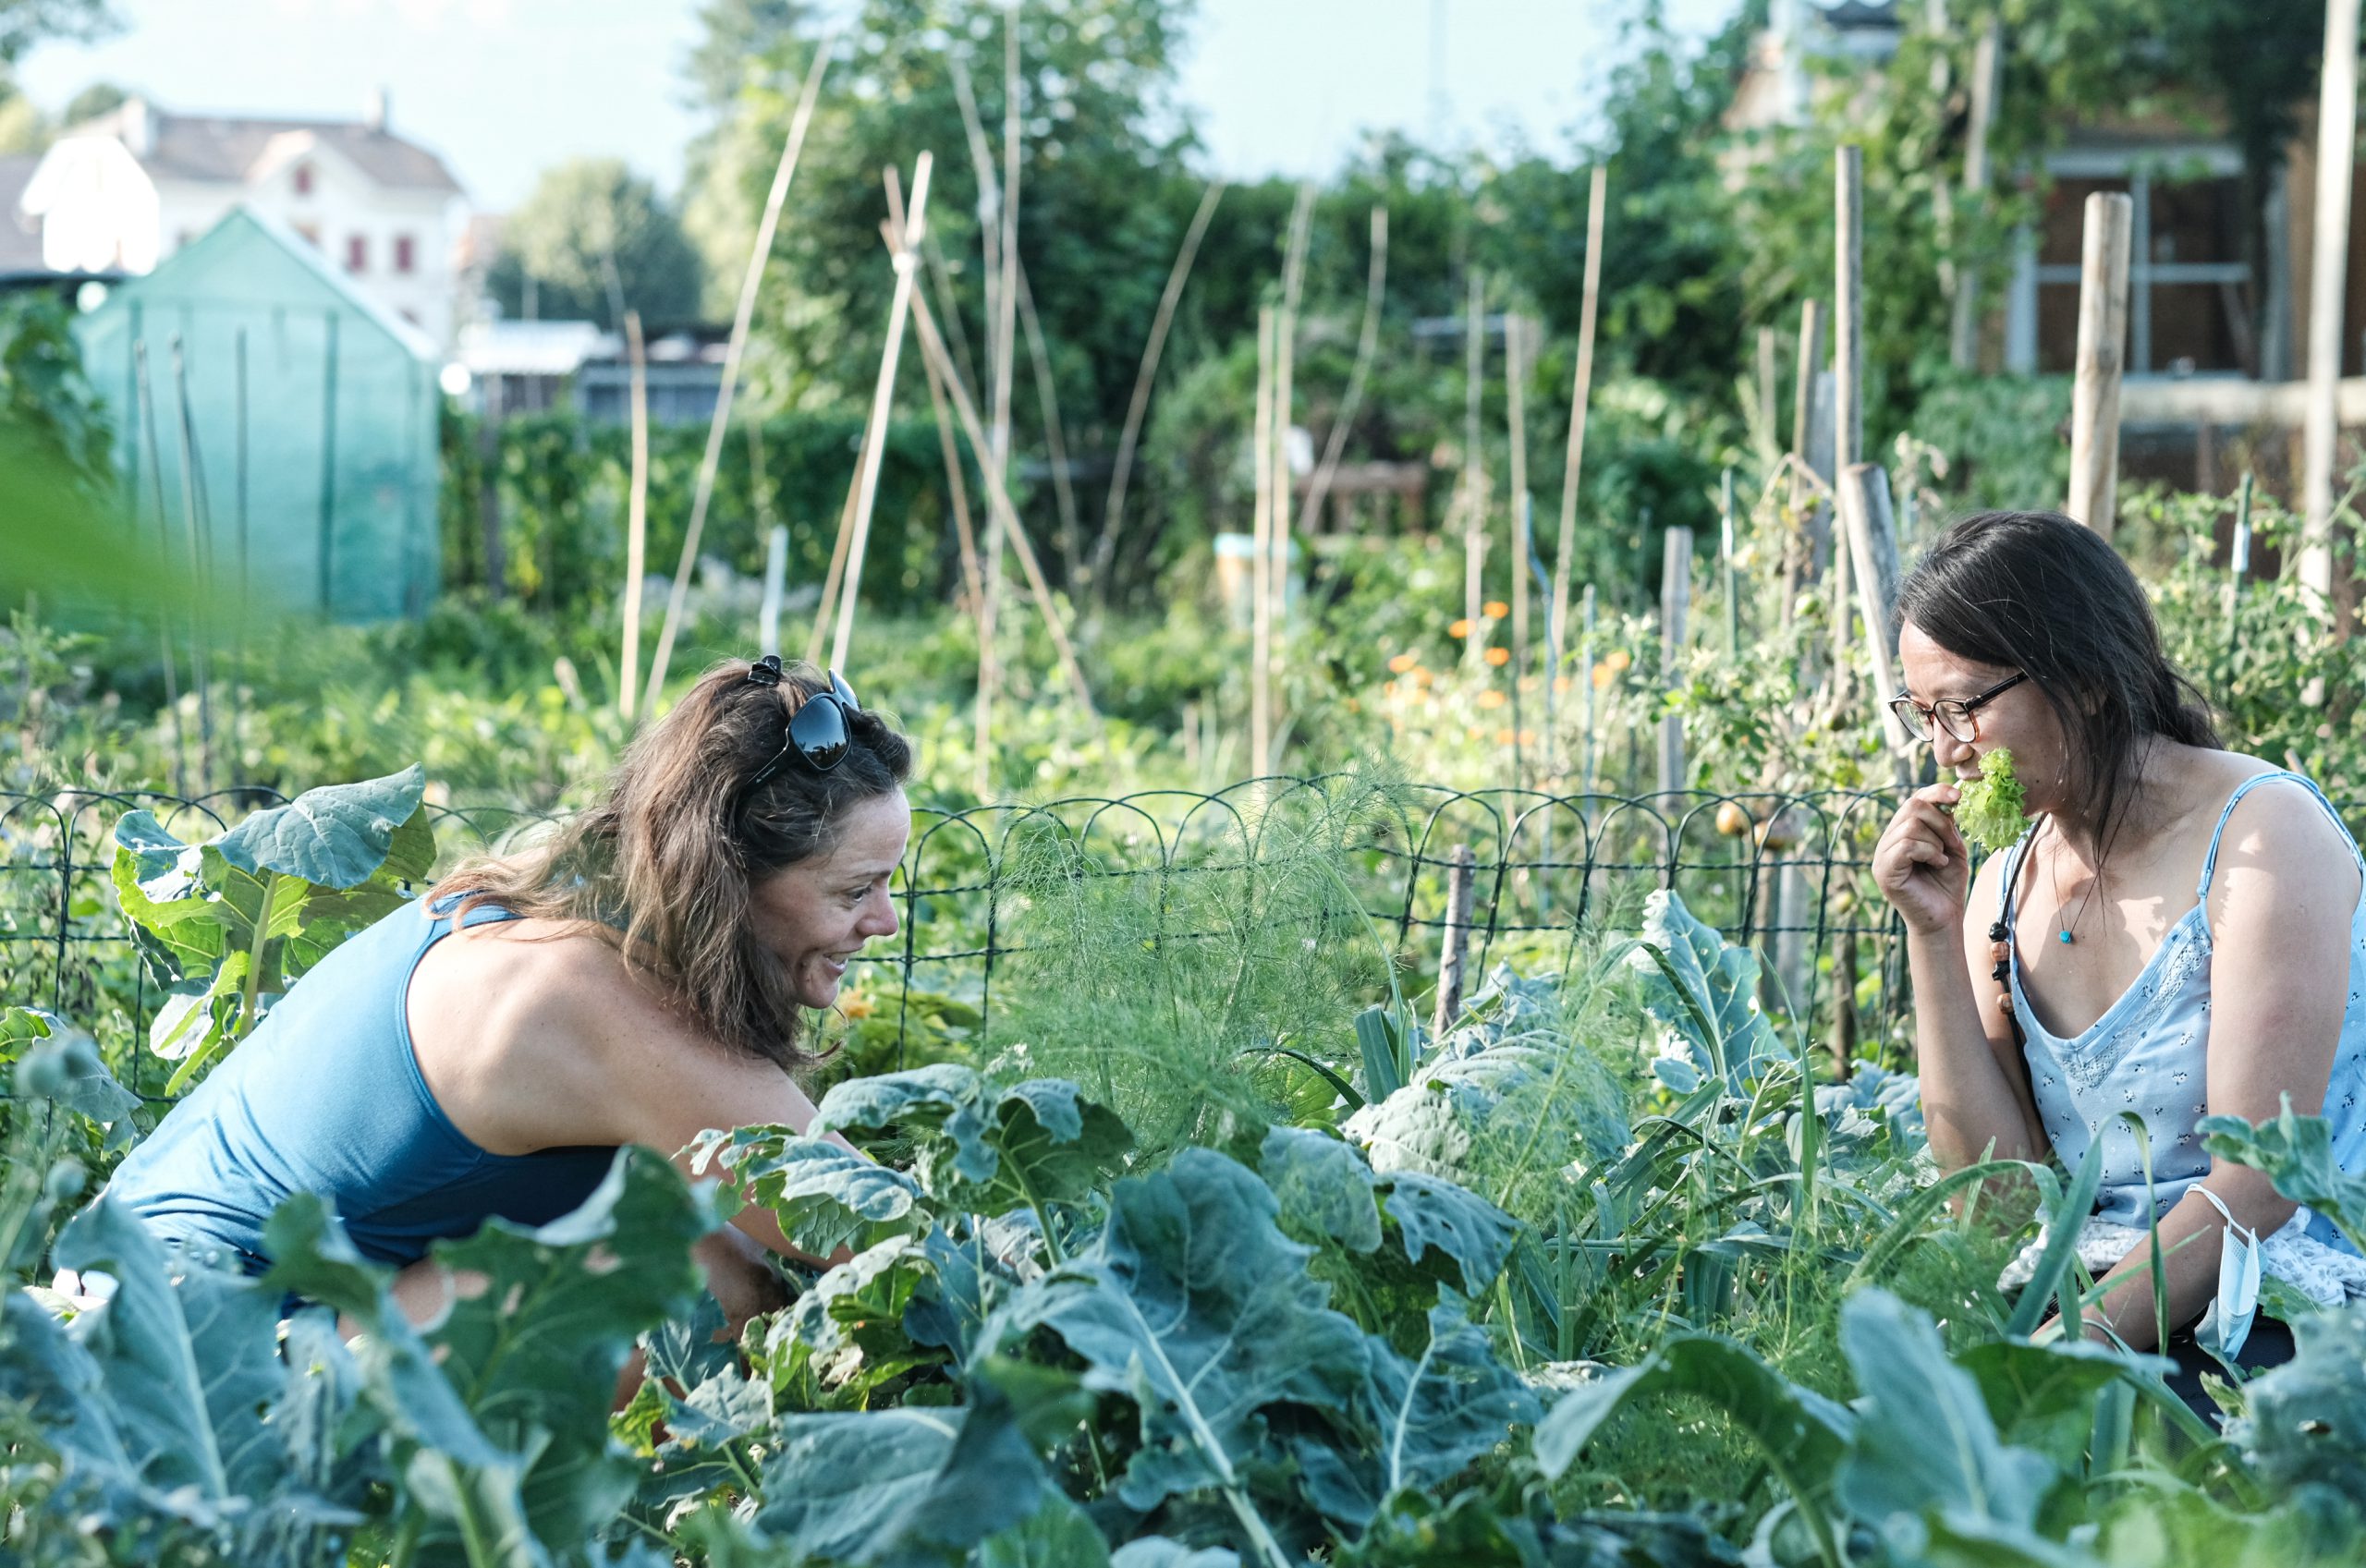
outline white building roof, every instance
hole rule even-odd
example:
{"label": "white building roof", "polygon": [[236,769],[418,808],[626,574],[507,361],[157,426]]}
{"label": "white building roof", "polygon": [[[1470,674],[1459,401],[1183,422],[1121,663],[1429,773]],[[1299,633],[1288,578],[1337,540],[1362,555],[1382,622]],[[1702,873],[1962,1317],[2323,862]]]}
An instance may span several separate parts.
{"label": "white building roof", "polygon": [[457,358],[474,375],[565,376],[574,373],[586,359],[618,353],[619,342],[592,322],[579,321],[495,321],[470,322],[460,330]]}

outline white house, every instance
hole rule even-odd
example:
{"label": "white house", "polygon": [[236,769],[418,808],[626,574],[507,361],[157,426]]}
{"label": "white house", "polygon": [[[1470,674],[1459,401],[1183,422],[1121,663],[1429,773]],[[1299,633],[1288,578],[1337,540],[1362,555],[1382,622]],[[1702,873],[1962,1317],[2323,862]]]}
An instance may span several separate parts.
{"label": "white house", "polygon": [[67,132],[45,154],[19,199],[22,214],[40,227],[43,261],[53,270],[147,273],[242,202],[304,236],[363,291],[442,346],[452,340],[455,307],[454,250],[466,219],[462,190],[438,155],[388,129],[382,92],[363,118],[348,121],[299,121],[167,113],[138,97]]}

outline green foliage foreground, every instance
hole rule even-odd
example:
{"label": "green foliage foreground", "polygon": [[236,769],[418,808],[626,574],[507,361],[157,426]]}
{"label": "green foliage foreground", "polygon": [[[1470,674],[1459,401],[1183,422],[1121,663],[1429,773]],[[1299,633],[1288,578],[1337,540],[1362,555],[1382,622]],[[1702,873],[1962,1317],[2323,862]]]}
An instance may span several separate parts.
{"label": "green foliage foreground", "polygon": [[[1101,995],[1071,988],[1065,1035],[1042,994],[982,1065],[952,1061],[839,1083],[811,1133],[757,1126],[705,1135],[683,1173],[651,1150],[626,1149],[581,1210],[536,1230],[496,1222],[436,1254],[486,1283],[414,1330],[316,1197],[293,1197],[269,1222],[270,1273],[244,1280],[175,1257],[105,1197],[71,1210],[152,1112],[115,1083],[88,1036],[46,1014],[0,1013],[0,1253],[18,1282],[0,1315],[0,1538],[9,1562],[633,1564],[1347,1564],[2336,1563],[2366,1548],[2357,1456],[2366,1400],[2366,1317],[2300,1314],[2298,1360],[2216,1395],[2232,1420],[2221,1437],[2164,1386],[2167,1362],[2031,1332],[2089,1286],[2067,1243],[2096,1176],[2001,1162],[1939,1180],[1922,1142],[1913,1081],[1867,1066],[1848,1085],[1811,1083],[1805,1051],[1756,1009],[1756,960],[1655,893],[1636,938],[1597,942],[1567,976],[1496,969],[1445,1034],[1428,1039],[1396,999],[1266,1032],[1258,969],[1352,967],[1362,938],[1306,946],[1329,819],[1317,810],[1287,832],[1226,846],[1285,924],[1208,936],[1172,969],[1108,953],[1162,904],[1061,889],[1093,868],[1047,853],[1015,922],[1038,951],[1083,915],[1112,928],[1092,966],[1138,991],[1103,1099],[1085,1041]],[[312,889],[367,888],[406,847],[413,779],[323,790],[172,857],[195,869],[243,857]],[[829,1267],[731,1343],[690,1262],[691,1244],[752,1202]],[[2215,1121],[2212,1148],[2349,1224],[2366,1203],[2325,1153],[2323,1123],[2289,1116],[2258,1128]],[[1163,1008],[1193,1071],[1232,1050],[1224,1094],[1140,1061]],[[2054,1237],[2018,1300],[1996,1288],[1997,1264],[2049,1216]],[[103,1305],[42,1289],[44,1259],[115,1282]],[[191,922],[176,900],[126,900],[152,936]],[[206,955],[187,941],[151,955],[211,991]],[[637,1344],[650,1374],[620,1412],[610,1398]],[[128,872],[157,852],[136,822],[118,851]],[[1226,1007],[1203,993],[1223,972],[1240,976]],[[1041,1076],[1039,1050],[1079,1076]],[[251,1017],[224,1014],[230,1048]]]}

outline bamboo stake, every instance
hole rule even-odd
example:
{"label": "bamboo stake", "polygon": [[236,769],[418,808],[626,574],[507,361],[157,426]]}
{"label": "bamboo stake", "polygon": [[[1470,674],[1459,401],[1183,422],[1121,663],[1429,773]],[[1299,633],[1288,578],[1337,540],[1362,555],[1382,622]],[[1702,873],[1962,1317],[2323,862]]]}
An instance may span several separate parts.
{"label": "bamboo stake", "polygon": [[[140,434],[150,487],[153,495],[160,546],[159,559],[170,559],[170,528],[165,516],[161,469],[161,446],[157,432],[152,383],[144,338],[133,338],[136,394]],[[177,664],[173,648],[170,611],[160,604],[158,611],[158,634],[172,748],[175,794],[188,796],[186,740],[179,715]]]}
{"label": "bamboo stake", "polygon": [[852,520],[860,492],[860,475],[868,455],[868,439],[859,443],[855,470],[850,479],[834,538],[833,551],[815,613],[815,617],[804,655],[806,663],[819,665],[824,647],[830,638],[851,540]]}
{"label": "bamboo stake", "polygon": [[1884,695],[1898,689],[1898,649],[1894,621],[1900,578],[1891,491],[1884,468],[1861,462],[1844,471],[1838,490],[1840,519],[1849,537],[1860,602],[1864,604],[1865,649],[1870,681],[1877,693]]}
{"label": "bamboo stake", "polygon": [[1800,472],[1812,473],[1814,416],[1823,358],[1823,310],[1822,301],[1811,298],[1802,302],[1796,371],[1789,472],[1790,480],[1787,508],[1798,524],[1786,534],[1780,624],[1787,632],[1793,622],[1800,584],[1813,566],[1815,529],[1812,519],[1799,517]]}
{"label": "bamboo stake", "polygon": [[[1693,537],[1691,529],[1678,525],[1666,529],[1664,539],[1664,565],[1661,612],[1663,683],[1672,690],[1688,637],[1688,615],[1690,598]],[[1658,762],[1659,793],[1669,796],[1683,789],[1687,776],[1683,723],[1681,716],[1670,712],[1660,723]]]}
{"label": "bamboo stake", "polygon": [[[1993,14],[1986,21],[1975,45],[1970,84],[1963,186],[1970,205],[1976,213],[1984,202],[1990,183],[1988,153],[1999,83],[2002,52],[2001,19]],[[1979,312],[1978,298],[1979,269],[1958,263],[1951,308],[1950,359],[1955,369],[1968,371],[1977,370]]]}
{"label": "bamboo stake", "polygon": [[1520,315],[1506,314],[1506,381],[1509,448],[1510,503],[1513,515],[1511,624],[1515,748],[1518,725],[1518,678],[1526,670],[1529,641],[1530,595],[1529,565],[1531,550],[1525,431],[1526,321]]}
{"label": "bamboo stake", "polygon": [[[1848,143],[1837,150],[1835,167],[1835,291],[1834,335],[1835,420],[1834,477],[1844,474],[1861,458],[1863,438],[1862,149]],[[1852,579],[1846,528],[1834,530],[1830,602],[1832,610],[1832,672],[1837,699],[1844,700],[1852,666],[1847,645],[1852,635]]]}
{"label": "bamboo stake", "polygon": [[[933,155],[923,149],[916,158],[909,215],[901,233],[905,241],[893,254],[896,281],[891,303],[886,343],[875,385],[860,477],[860,489],[840,603],[834,632],[830,668],[847,668],[879,476],[882,469],[896,376],[919,262],[914,247],[924,231],[928,189],[933,165]],[[895,176],[892,168],[884,173],[893,201]]]}
{"label": "bamboo stake", "polygon": [[[1031,592],[1043,617],[1064,671],[1088,719],[1098,728],[1098,714],[1067,627],[1031,543],[1017,518],[1000,464],[990,464],[985,470],[986,492],[994,516],[1001,519],[1008,548],[1018,558]],[[953,372],[945,346],[923,296],[912,296],[913,319],[925,353],[935,359],[966,435],[983,463],[988,440],[968,391]],[[990,602],[994,590],[990,561],[988,585]]]}
{"label": "bamboo stake", "polygon": [[793,174],[840,29],[834,26],[819,44],[807,72],[744,273],[720,383],[719,394],[696,484],[691,516],[679,564],[669,594],[667,611],[641,705],[644,713],[654,714],[687,602],[689,574],[695,565],[758,291]]}
{"label": "bamboo stake", "polygon": [[1549,635],[1557,646],[1567,647],[1567,622],[1575,542],[1575,526],[1593,367],[1606,201],[1606,165],[1595,166],[1590,183],[1587,249],[1578,350],[1561,504]]}
{"label": "bamboo stake", "polygon": [[941,375],[933,359],[925,354],[921,358],[931,397],[933,411],[939,436],[940,453],[945,468],[951,514],[955,525],[968,605],[972,615],[982,615],[984,597],[975,534],[961,460]]}
{"label": "bamboo stake", "polygon": [[993,352],[992,432],[996,467],[1006,481],[1010,454],[1012,385],[1016,355],[1018,245],[1018,229],[1021,150],[1021,96],[1018,27],[1021,0],[1009,0],[1004,18],[1005,98],[1002,144],[1003,174],[999,209],[1001,223],[1001,287]]}
{"label": "bamboo stake", "polygon": [[2226,608],[2227,648],[2230,658],[2237,652],[2239,642],[2238,609],[2243,581],[2249,571],[2251,539],[2250,515],[2254,482],[2252,471],[2247,469],[2241,478],[2230,552],[2229,576],[2226,592]]}
{"label": "bamboo stake", "polygon": [[779,644],[779,627],[785,588],[787,549],[788,531],[787,525],[775,524],[768,531],[766,562],[760,612],[757,642],[760,651],[776,651]]}
{"label": "bamboo stake", "polygon": [[1448,861],[1447,907],[1442,940],[1440,974],[1433,1016],[1432,1039],[1441,1039],[1460,1013],[1467,971],[1469,938],[1472,922],[1476,857],[1469,845],[1456,846]]}
{"label": "bamboo stake", "polygon": [[[1294,209],[1285,255],[1282,304],[1274,324],[1274,391],[1269,438],[1272,449],[1269,470],[1272,564],[1265,583],[1274,603],[1269,614],[1269,705],[1277,735],[1287,728],[1287,717],[1280,712],[1278,679],[1285,667],[1288,635],[1287,603],[1292,574],[1294,476],[1289,459],[1289,439],[1294,429],[1294,379],[1295,346],[1315,185],[1302,182]],[[1268,751],[1261,764],[1266,771],[1278,766],[1278,756]]]}
{"label": "bamboo stake", "polygon": [[1049,457],[1055,504],[1061,526],[1060,541],[1064,565],[1072,590],[1082,566],[1079,520],[1068,468],[1068,456],[1047,346],[1023,264],[1016,272],[1019,310],[1025,330]]}
{"label": "bamboo stake", "polygon": [[628,723],[635,719],[639,694],[639,663],[644,590],[649,459],[649,433],[645,346],[640,319],[636,310],[624,312],[630,373],[631,452],[628,515],[626,580],[624,584],[621,660],[617,696],[620,714]]}
{"label": "bamboo stake", "polygon": [[[976,182],[983,302],[983,344],[988,379],[977,384],[989,387],[994,365],[995,335],[1000,316],[1001,255],[1000,182],[965,59],[958,54],[951,54],[948,62]],[[960,337],[959,322],[947,306],[948,328]]]}
{"label": "bamboo stake", "polygon": [[1128,483],[1152,385],[1173,319],[1200,246],[1226,186],[1224,180],[1211,180],[1191,220],[1162,294],[1136,378],[1116,451],[1102,528],[1092,551],[1090,577],[1095,601],[1106,602],[1106,579],[1112,565]]}
{"label": "bamboo stake", "polygon": [[1322,510],[1333,484],[1376,350],[1386,272],[1387,249],[1387,208],[1376,205],[1371,212],[1371,238],[1366,298],[1355,360],[1321,461],[1311,482],[1305,510],[1311,527],[1319,527]]}
{"label": "bamboo stake", "polygon": [[2133,203],[2128,194],[2099,192],[2089,196],[2085,203],[2080,298],[2072,416],[2072,439],[2067,515],[2109,539],[2115,530],[2120,387],[2126,341]]}
{"label": "bamboo stake", "polygon": [[1759,451],[1762,473],[1771,474],[1780,458],[1778,392],[1777,334],[1774,328],[1761,326],[1756,333],[1756,395],[1761,412]]}
{"label": "bamboo stake", "polygon": [[2333,581],[2334,477],[2338,438],[2337,391],[2341,367],[2357,128],[2360,0],[2327,0],[2321,85],[2309,324],[2309,391],[2305,415],[2303,468],[2304,519],[2299,563],[2299,580],[2330,610]]}
{"label": "bamboo stake", "polygon": [[1265,307],[1259,313],[1257,381],[1254,404],[1252,444],[1253,513],[1252,517],[1250,777],[1261,777],[1268,771],[1273,730],[1273,711],[1271,693],[1273,597],[1271,592],[1275,444],[1273,440],[1275,322],[1274,309]]}
{"label": "bamboo stake", "polygon": [[1576,678],[1581,683],[1583,697],[1583,728],[1580,775],[1581,795],[1592,792],[1595,766],[1596,704],[1595,687],[1592,677],[1594,639],[1596,631],[1597,600],[1595,585],[1590,582],[1584,588],[1581,603],[1582,639]]}
{"label": "bamboo stake", "polygon": [[1727,654],[1729,658],[1738,658],[1739,617],[1735,560],[1736,547],[1736,506],[1734,468],[1729,465],[1723,470],[1720,501],[1722,588],[1725,603]]}
{"label": "bamboo stake", "polygon": [[921,249],[926,262],[931,287],[935,294],[937,307],[950,334],[949,347],[965,378],[975,382],[978,372],[959,310],[958,297],[936,232],[929,233]]}
{"label": "bamboo stake", "polygon": [[175,332],[170,340],[178,417],[177,426],[181,499],[185,541],[189,562],[191,596],[189,626],[192,679],[199,700],[199,775],[201,791],[211,790],[214,774],[210,661],[206,647],[205,606],[211,603],[210,550],[203,536],[203,503],[200,492],[192,410],[189,400],[185,351],[181,334]]}
{"label": "bamboo stake", "polygon": [[1483,461],[1481,403],[1483,371],[1484,274],[1476,265],[1470,267],[1466,325],[1466,398],[1465,449],[1462,477],[1465,559],[1465,662],[1477,664],[1482,642],[1483,567],[1489,496]]}

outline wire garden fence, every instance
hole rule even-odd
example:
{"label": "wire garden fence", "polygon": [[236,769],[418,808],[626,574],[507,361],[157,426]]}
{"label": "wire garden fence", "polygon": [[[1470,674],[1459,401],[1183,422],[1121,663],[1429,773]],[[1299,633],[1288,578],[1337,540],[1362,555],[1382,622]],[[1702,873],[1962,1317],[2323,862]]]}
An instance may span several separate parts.
{"label": "wire garden fence", "polygon": [[[1555,795],[1506,788],[1468,791],[1416,784],[1388,786],[1336,853],[1350,889],[1389,949],[1409,998],[1434,986],[1447,951],[1465,947],[1469,975],[1509,955],[1546,967],[1566,966],[1592,929],[1633,930],[1650,889],[1672,890],[1698,918],[1761,955],[1764,1005],[1802,1024],[1841,1053],[1896,1027],[1908,1006],[1902,932],[1870,882],[1870,855],[1896,804],[1892,793]],[[897,1051],[932,1001],[950,999],[991,1021],[999,973],[1029,948],[1028,884],[1018,869],[1028,846],[1055,841],[1086,877],[1225,879],[1215,906],[1251,910],[1267,836],[1298,802],[1320,802],[1335,777],[1260,779],[1207,794],[1177,790],[950,808],[916,808],[910,842],[894,890],[901,929],[863,956],[857,988],[872,1018],[894,1027]],[[144,1048],[159,996],[111,888],[112,826],[126,810],[146,808],[184,841],[201,839],[284,796],[245,787],[193,797],[154,793],[0,794],[0,1003],[47,1007],[119,1048],[127,1082],[155,1096],[172,1068]],[[530,808],[431,807],[443,864],[513,843],[555,818]]]}

